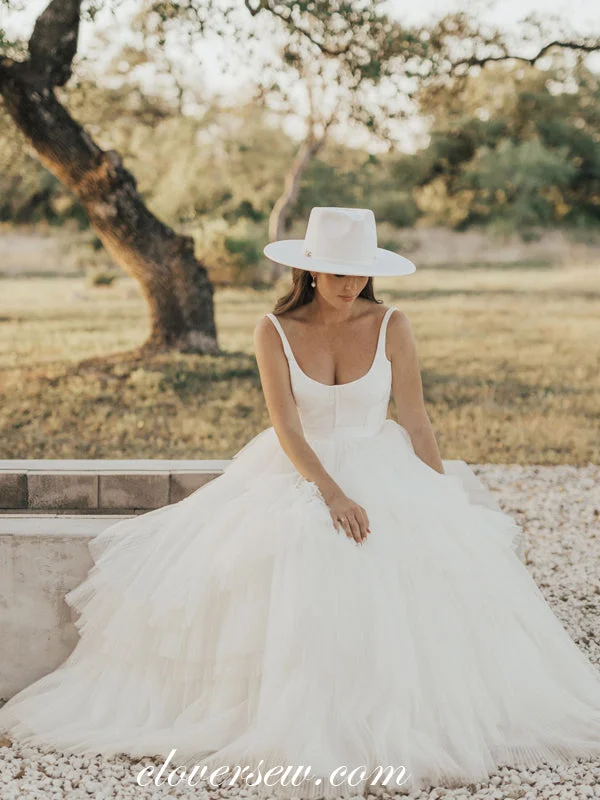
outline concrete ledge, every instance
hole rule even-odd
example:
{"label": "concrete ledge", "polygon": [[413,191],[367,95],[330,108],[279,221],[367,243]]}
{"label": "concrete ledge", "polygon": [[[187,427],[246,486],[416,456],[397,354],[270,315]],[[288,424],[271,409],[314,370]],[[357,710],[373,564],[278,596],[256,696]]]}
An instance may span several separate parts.
{"label": "concrete ledge", "polygon": [[204,472],[194,471],[173,471],[170,473],[169,494],[169,502],[172,503],[178,502],[191,494],[199,488],[210,481],[222,473],[215,471],[208,471]]}
{"label": "concrete ledge", "polygon": [[83,538],[87,541],[115,522],[124,519],[130,518],[131,515],[114,514],[92,515],[64,514],[38,514],[34,515],[12,514],[1,514],[0,519],[0,536],[29,537],[48,537]]}
{"label": "concrete ledge", "polygon": [[98,502],[98,508],[112,509],[140,507],[149,509],[153,509],[169,504],[169,494],[170,474],[166,472],[128,474],[119,472],[97,475],[99,483]]}
{"label": "concrete ledge", "polygon": [[0,472],[0,508],[28,508],[28,483],[26,473],[17,471],[13,472],[7,471],[5,472]]}
{"label": "concrete ledge", "polygon": [[153,472],[157,470],[182,471],[210,471],[216,469],[221,471],[230,463],[229,459],[222,460],[216,459],[205,460],[191,459],[29,459],[0,459],[0,471],[28,472],[36,470],[91,472],[120,471],[124,472],[133,471],[146,471]]}
{"label": "concrete ledge", "polygon": [[44,510],[57,508],[92,509],[98,508],[98,475],[82,472],[65,472],[31,471],[25,474],[27,486],[27,503],[29,508]]}
{"label": "concrete ledge", "polygon": [[10,511],[24,509],[49,511],[112,512],[136,513],[180,501],[197,489],[223,472],[231,460],[157,460],[147,459],[125,460],[0,460],[0,509]]}

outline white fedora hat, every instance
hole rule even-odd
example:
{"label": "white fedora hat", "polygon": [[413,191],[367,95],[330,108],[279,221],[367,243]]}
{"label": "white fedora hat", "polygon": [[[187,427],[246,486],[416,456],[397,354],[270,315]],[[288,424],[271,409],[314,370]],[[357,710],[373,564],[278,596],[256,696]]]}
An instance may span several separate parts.
{"label": "white fedora hat", "polygon": [[268,244],[264,249],[265,256],[278,263],[302,269],[337,274],[364,276],[388,276],[407,275],[415,272],[416,266],[408,259],[394,252],[378,247],[375,218],[372,210],[359,208],[325,207],[314,207],[310,214],[304,240],[280,240]]}

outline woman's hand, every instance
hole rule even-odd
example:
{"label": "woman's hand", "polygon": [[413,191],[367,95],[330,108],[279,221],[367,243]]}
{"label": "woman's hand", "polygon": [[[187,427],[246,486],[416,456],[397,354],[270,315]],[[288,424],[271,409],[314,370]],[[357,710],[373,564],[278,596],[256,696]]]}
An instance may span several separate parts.
{"label": "woman's hand", "polygon": [[364,508],[357,503],[353,501],[343,493],[337,493],[327,504],[336,530],[344,530],[347,536],[360,544],[365,540],[370,532],[369,522],[367,514]]}

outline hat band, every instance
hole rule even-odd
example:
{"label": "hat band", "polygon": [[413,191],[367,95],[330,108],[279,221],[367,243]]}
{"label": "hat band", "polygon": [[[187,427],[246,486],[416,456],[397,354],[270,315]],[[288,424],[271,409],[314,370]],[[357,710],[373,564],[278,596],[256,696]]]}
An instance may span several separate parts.
{"label": "hat band", "polygon": [[308,249],[304,249],[304,254],[306,257],[319,259],[317,260],[335,264],[349,264],[361,266],[371,266],[375,263],[377,254],[374,255],[371,259],[367,260],[343,259],[337,259],[320,256],[319,255],[313,256],[312,252]]}

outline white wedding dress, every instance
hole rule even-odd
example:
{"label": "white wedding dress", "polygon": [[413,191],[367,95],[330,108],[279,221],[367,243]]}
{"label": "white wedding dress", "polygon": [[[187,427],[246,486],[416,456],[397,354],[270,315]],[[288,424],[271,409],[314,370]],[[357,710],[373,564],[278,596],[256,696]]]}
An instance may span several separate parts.
{"label": "white wedding dress", "polygon": [[361,546],[336,529],[316,485],[300,475],[282,449],[272,426],[262,431],[235,455],[225,472],[180,502],[113,524],[89,543],[94,562],[86,580],[65,597],[78,614],[79,642],[65,663],[12,698],[0,711],[0,728],[11,737],[69,752],[166,757],[176,747],[173,764],[274,766],[311,765],[311,774],[323,778],[289,791],[309,797],[353,794],[365,787],[332,786],[327,777],[339,767],[405,766],[409,776],[401,792],[436,784],[452,785],[487,779],[501,763],[528,766],[600,756],[600,675],[560,624],[514,549],[521,531],[509,515],[471,502],[460,478],[438,473],[416,456],[406,429],[386,417],[391,387],[391,365],[385,354],[386,328],[393,306],[383,316],[375,359],[364,377],[335,387],[312,380],[299,366],[276,316],[268,315],[279,332],[289,364],[292,387],[307,439],[329,472],[348,495],[368,511],[371,533]]}

